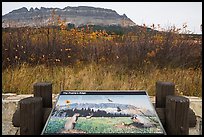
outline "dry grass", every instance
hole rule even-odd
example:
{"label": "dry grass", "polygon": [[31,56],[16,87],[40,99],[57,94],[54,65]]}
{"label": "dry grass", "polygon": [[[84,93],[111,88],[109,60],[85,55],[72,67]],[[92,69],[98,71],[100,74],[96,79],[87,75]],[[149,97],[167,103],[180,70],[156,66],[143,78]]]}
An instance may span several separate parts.
{"label": "dry grass", "polygon": [[149,95],[155,95],[155,85],[156,81],[164,81],[173,82],[176,84],[176,88],[177,94],[181,94],[191,96],[201,96],[202,90],[202,70],[200,69],[197,70],[189,69],[186,70],[177,68],[175,69],[166,68],[162,69],[157,69],[155,66],[143,68],[143,70],[129,70],[122,66],[102,65],[97,65],[93,63],[88,65],[81,65],[69,67],[63,67],[57,66],[52,68],[50,67],[46,67],[43,65],[32,67],[26,64],[23,64],[14,69],[8,68],[3,71],[2,76],[3,83],[2,84],[4,93],[9,92],[20,94],[28,94],[32,93],[33,89],[33,84],[36,82],[53,82],[53,92],[58,94],[61,89],[72,90],[140,90],[142,89],[147,90]]}

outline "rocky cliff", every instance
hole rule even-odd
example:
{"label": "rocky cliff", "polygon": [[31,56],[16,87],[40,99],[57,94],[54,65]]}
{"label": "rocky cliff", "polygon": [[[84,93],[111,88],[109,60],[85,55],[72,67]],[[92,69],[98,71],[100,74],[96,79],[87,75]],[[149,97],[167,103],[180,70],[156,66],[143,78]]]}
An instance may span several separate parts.
{"label": "rocky cliff", "polygon": [[56,8],[47,8],[41,7],[40,9],[36,8],[31,8],[29,11],[28,9],[24,7],[10,12],[9,13],[2,16],[2,26],[3,28],[10,27],[19,27],[28,26],[35,27],[46,26],[52,22],[57,21],[59,18],[67,24],[70,23],[74,24],[77,26],[90,24],[93,25],[100,25],[104,26],[109,25],[118,25],[123,27],[130,26],[135,26],[135,23],[124,14],[123,15],[119,15],[116,11],[109,9],[90,7],[85,6],[73,7],[69,7],[69,6],[62,9]]}

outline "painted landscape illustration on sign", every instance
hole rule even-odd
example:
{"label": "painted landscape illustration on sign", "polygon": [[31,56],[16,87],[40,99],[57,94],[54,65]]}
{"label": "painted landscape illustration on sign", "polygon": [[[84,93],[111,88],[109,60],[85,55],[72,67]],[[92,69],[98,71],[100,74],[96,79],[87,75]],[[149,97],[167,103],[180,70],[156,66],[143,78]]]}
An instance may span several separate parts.
{"label": "painted landscape illustration on sign", "polygon": [[95,134],[118,133],[116,134],[123,133],[127,134],[136,133],[163,133],[162,127],[161,127],[155,112],[153,109],[152,105],[148,99],[147,95],[61,95],[59,98],[48,122],[44,134],[79,134],[79,133],[86,134]]}

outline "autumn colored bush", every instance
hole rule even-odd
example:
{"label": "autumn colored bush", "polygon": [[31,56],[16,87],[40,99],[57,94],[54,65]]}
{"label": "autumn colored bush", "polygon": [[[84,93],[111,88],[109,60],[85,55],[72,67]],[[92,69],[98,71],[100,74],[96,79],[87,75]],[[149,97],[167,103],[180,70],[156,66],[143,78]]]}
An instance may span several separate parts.
{"label": "autumn colored bush", "polygon": [[44,64],[49,65],[72,65],[79,62],[88,63],[94,62],[99,63],[105,62],[108,64],[120,64],[135,68],[140,68],[147,64],[153,64],[162,68],[166,67],[197,68],[201,68],[202,64],[201,60],[202,44],[202,38],[199,36],[195,37],[179,34],[174,31],[170,30],[166,32],[150,31],[145,27],[138,30],[130,32],[124,35],[109,35],[104,30],[98,31],[92,31],[91,28],[86,29],[82,28],[74,28],[70,30],[60,27],[55,27],[33,28],[26,27],[24,28],[9,28],[3,29],[2,35],[2,58],[3,68],[11,66],[15,66],[24,62],[34,65]]}

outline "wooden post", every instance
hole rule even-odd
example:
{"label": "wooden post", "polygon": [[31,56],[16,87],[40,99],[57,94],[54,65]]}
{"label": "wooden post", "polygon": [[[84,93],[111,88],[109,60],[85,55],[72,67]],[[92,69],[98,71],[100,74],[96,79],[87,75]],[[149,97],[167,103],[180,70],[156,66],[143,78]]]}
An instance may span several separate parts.
{"label": "wooden post", "polygon": [[44,108],[52,108],[52,83],[35,83],[34,86],[34,97],[42,97],[43,105]]}
{"label": "wooden post", "polygon": [[17,108],[13,115],[12,119],[12,123],[14,127],[20,127],[20,103],[18,103]]}
{"label": "wooden post", "polygon": [[155,100],[156,106],[155,104],[156,108],[165,108],[166,98],[167,95],[175,95],[175,84],[170,82],[163,82],[159,81],[157,82],[156,83],[156,99],[155,97],[156,102]]}
{"label": "wooden post", "polygon": [[196,115],[194,111],[190,108],[189,107],[189,112],[188,116],[189,122],[189,127],[195,127],[197,122]]}
{"label": "wooden post", "polygon": [[43,118],[42,99],[41,97],[27,97],[29,98],[22,99],[20,102],[20,135],[40,135],[43,127],[42,126]]}
{"label": "wooden post", "polygon": [[166,97],[166,131],[168,135],[188,135],[189,133],[189,125],[188,121],[189,107],[189,99],[184,97],[178,96],[172,96],[170,95]]}
{"label": "wooden post", "polygon": [[[13,115],[12,119],[12,123],[14,127],[20,127],[20,107],[18,107]],[[48,116],[49,116],[52,109],[53,108],[43,108],[43,126],[44,126],[47,120]]]}
{"label": "wooden post", "polygon": [[163,126],[164,128],[165,126],[165,109],[163,108],[155,108],[158,116]]}
{"label": "wooden post", "polygon": [[48,118],[51,112],[52,108],[43,108],[43,125],[45,125]]}
{"label": "wooden post", "polygon": [[[188,116],[189,124],[189,129],[191,127],[195,127],[197,122],[196,116],[194,111],[190,108],[189,107],[189,111],[188,114],[189,112]],[[159,118],[160,118],[160,120],[163,126],[165,127],[166,122],[165,124],[166,117],[165,116],[166,111],[165,108],[155,108]]]}

